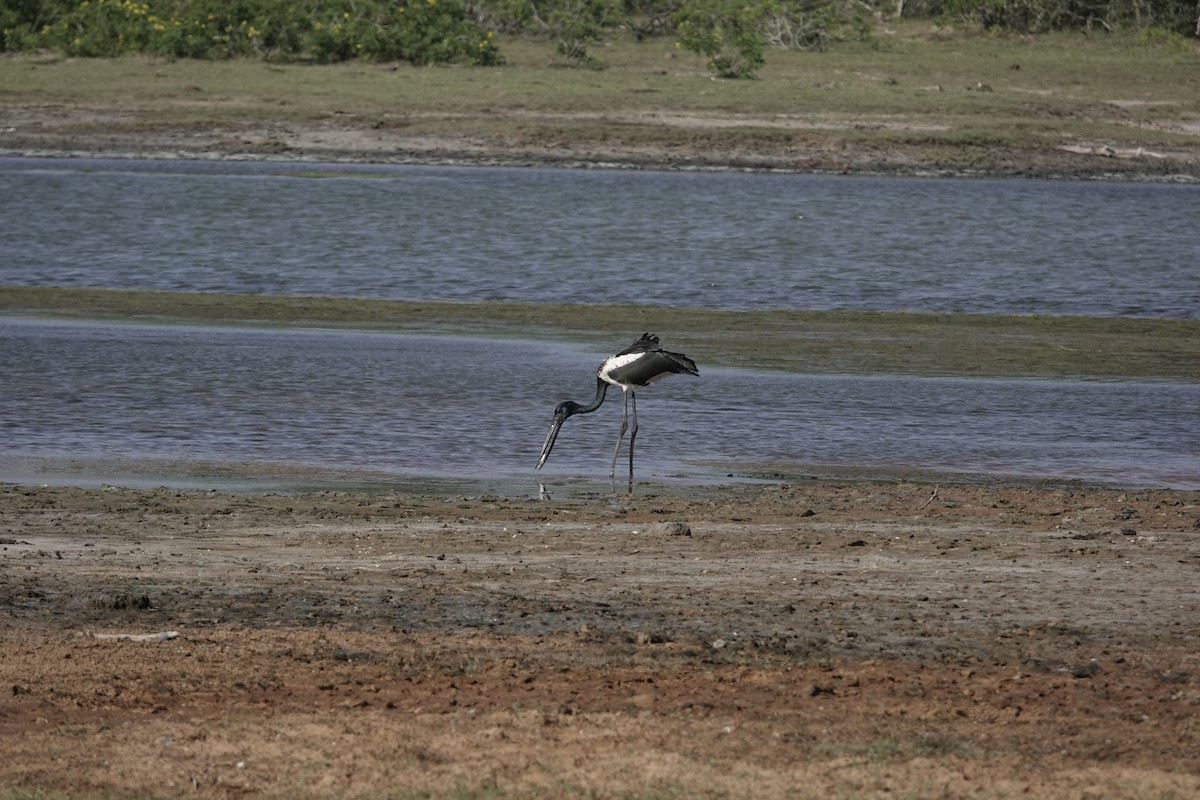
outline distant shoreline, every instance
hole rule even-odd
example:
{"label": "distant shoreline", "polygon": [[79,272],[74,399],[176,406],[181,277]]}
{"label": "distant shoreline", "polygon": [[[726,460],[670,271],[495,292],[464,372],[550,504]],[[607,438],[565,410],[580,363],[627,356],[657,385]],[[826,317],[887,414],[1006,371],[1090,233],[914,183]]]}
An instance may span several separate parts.
{"label": "distant shoreline", "polygon": [[1200,185],[1200,168],[1190,163],[1175,171],[1138,166],[1134,156],[1082,156],[1015,164],[1009,160],[965,168],[921,161],[924,154],[895,148],[886,156],[846,149],[835,159],[809,158],[793,159],[767,154],[749,154],[739,157],[695,151],[687,154],[594,152],[567,154],[529,149],[456,149],[453,142],[422,151],[400,149],[386,153],[373,149],[336,148],[218,149],[202,146],[182,146],[173,135],[125,131],[118,135],[97,138],[133,140],[117,144],[86,142],[63,146],[24,138],[14,146],[13,137],[0,140],[0,157],[40,159],[105,159],[120,160],[307,163],[482,168],[610,170],[659,172],[750,173],[801,175],[837,175],[862,177],[964,180],[1008,179]]}
{"label": "distant shoreline", "polygon": [[1200,106],[1185,77],[1196,56],[1123,37],[1062,34],[1014,38],[961,31],[918,20],[892,20],[879,27],[873,42],[847,42],[821,53],[774,50],[758,80],[714,80],[702,59],[679,54],[671,38],[608,37],[602,44],[603,70],[563,69],[548,63],[548,41],[505,36],[503,68],[424,67],[354,61],[322,66],[243,59],[218,61],[140,57],[81,59],[46,53],[0,59],[0,154],[11,156],[229,160],[725,172],[734,171],[931,178],[1007,178],[1200,184]]}

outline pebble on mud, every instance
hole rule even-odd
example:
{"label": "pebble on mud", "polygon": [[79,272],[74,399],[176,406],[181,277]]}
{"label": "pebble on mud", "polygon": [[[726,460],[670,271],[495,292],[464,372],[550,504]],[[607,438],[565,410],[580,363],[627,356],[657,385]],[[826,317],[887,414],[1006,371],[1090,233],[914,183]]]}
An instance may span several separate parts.
{"label": "pebble on mud", "polygon": [[692,532],[691,527],[686,522],[678,521],[670,521],[652,524],[646,527],[645,531],[647,535],[668,536],[691,536]]}

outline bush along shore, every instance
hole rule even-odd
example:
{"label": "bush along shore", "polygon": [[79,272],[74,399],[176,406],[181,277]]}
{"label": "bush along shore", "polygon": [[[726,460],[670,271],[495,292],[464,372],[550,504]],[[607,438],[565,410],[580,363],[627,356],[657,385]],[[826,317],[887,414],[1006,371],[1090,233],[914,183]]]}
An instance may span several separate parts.
{"label": "bush along shore", "polygon": [[11,52],[51,49],[68,56],[103,57],[140,53],[179,58],[261,57],[274,60],[334,61],[407,61],[417,64],[462,62],[493,67],[505,61],[495,40],[496,32],[540,37],[551,43],[561,60],[579,66],[600,67],[596,46],[618,32],[633,32],[638,38],[673,37],[680,48],[703,57],[714,74],[727,78],[754,78],[763,67],[768,50],[824,50],[841,42],[871,39],[875,21],[902,17],[936,20],[986,31],[1021,35],[1058,30],[1131,30],[1180,50],[1200,31],[1195,4],[1178,0],[1106,0],[1062,2],[1012,0],[1002,3],[979,3],[968,0],[927,0],[913,4],[878,1],[815,0],[803,4],[774,0],[651,0],[619,3],[608,0],[481,0],[303,0],[241,0],[232,3],[215,0],[19,0],[0,7],[0,49]]}

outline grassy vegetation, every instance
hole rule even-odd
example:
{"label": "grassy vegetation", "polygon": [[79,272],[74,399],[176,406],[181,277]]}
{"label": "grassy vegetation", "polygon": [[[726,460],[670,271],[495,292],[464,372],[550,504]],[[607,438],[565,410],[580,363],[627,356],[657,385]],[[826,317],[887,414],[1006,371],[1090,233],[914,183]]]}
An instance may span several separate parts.
{"label": "grassy vegetation", "polygon": [[[497,110],[596,111],[619,108],[725,111],[748,114],[790,113],[819,99],[822,109],[831,113],[983,112],[1012,109],[1011,91],[1034,103],[1051,93],[1080,102],[1097,102],[1112,98],[1152,98],[1196,107],[1200,75],[1184,68],[1200,66],[1200,53],[1138,44],[1134,36],[1114,35],[1095,37],[1069,33],[1020,38],[954,33],[923,22],[881,32],[870,43],[847,43],[827,52],[773,52],[758,81],[713,81],[700,58],[679,52],[668,37],[638,42],[630,37],[615,39],[598,49],[610,68],[598,71],[553,67],[545,41],[502,38],[508,64],[496,68],[416,67],[354,63],[318,66],[239,60],[212,61],[159,59],[137,56],[109,60],[72,59],[49,55],[8,57],[0,61],[0,75],[22,77],[0,83],[0,95],[8,100],[39,99],[151,102],[177,99],[181,92],[210,89],[248,98],[287,96],[301,110],[337,94],[346,111],[366,111],[403,105],[414,110],[443,111],[484,106]],[[981,83],[993,89],[967,95]]]}
{"label": "grassy vegetation", "polygon": [[[58,103],[121,111],[122,120],[103,125],[130,128],[234,127],[249,120],[336,121],[348,125],[396,125],[411,133],[471,135],[510,145],[525,143],[619,146],[680,146],[703,152],[781,152],[802,143],[824,142],[834,146],[914,148],[967,165],[1009,151],[1018,161],[1024,153],[1082,139],[1153,148],[1197,148],[1197,136],[1161,122],[1200,120],[1200,51],[1162,46],[1127,35],[1050,34],[1034,37],[997,37],[948,31],[923,21],[878,29],[870,42],[845,43],[825,52],[772,51],[758,81],[713,80],[701,58],[678,51],[668,37],[639,42],[628,36],[594,48],[607,70],[556,68],[546,41],[507,38],[499,43],[508,64],[491,68],[382,65],[355,62],[325,66],[283,65],[254,61],[163,60],[144,57],[96,60],[25,56],[0,58],[0,106]],[[680,116],[720,120],[721,125],[678,124]]]}
{"label": "grassy vegetation", "polygon": [[624,342],[612,340],[609,331],[669,330],[674,341],[699,361],[708,365],[815,373],[905,373],[985,376],[1131,378],[1200,381],[1200,320],[1014,316],[913,313],[792,311],[725,311],[637,306],[488,303],[406,302],[352,298],[318,298],[174,293],[122,290],[0,287],[0,314],[30,313],[80,318],[108,318],[183,322],[277,324],[483,334],[497,336],[545,336],[584,343],[605,354]]}

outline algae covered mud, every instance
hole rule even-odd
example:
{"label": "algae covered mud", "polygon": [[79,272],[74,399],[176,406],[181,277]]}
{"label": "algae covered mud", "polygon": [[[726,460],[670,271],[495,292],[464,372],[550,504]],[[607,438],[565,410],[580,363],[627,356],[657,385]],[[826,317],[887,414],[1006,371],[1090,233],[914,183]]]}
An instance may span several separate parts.
{"label": "algae covered mud", "polygon": [[1200,319],[1173,319],[1029,316],[895,312],[781,310],[743,311],[616,304],[400,301],[371,298],[308,297],[24,286],[4,286],[0,292],[0,312],[11,315],[40,315],[63,318],[341,328],[500,337],[554,339],[604,349],[614,346],[611,331],[670,330],[708,365],[797,372],[865,374],[877,372],[934,375],[1200,381]]}

